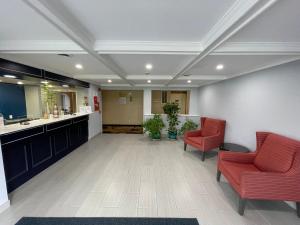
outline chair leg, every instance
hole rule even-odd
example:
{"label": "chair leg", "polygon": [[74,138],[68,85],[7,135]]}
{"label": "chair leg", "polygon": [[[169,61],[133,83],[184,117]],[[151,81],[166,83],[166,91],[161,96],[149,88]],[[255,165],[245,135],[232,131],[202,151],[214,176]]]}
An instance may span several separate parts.
{"label": "chair leg", "polygon": [[188,144],[184,143],[184,151],[186,151],[187,145]]}
{"label": "chair leg", "polygon": [[300,202],[296,202],[296,207],[297,215],[300,219]]}
{"label": "chair leg", "polygon": [[219,170],[217,170],[217,174],[216,178],[217,182],[220,182],[221,175],[221,171]]}
{"label": "chair leg", "polygon": [[205,161],[205,152],[203,150],[202,155],[202,161]]}
{"label": "chair leg", "polygon": [[238,208],[238,212],[242,217],[244,214],[244,212],[246,204],[246,199],[244,199],[240,197],[239,196]]}

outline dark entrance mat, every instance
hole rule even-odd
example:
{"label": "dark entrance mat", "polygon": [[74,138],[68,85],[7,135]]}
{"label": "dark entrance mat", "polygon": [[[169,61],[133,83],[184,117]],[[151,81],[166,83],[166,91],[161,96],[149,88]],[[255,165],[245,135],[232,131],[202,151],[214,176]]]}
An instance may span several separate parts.
{"label": "dark entrance mat", "polygon": [[24,217],[15,224],[18,225],[199,225],[196,218],[191,218],[111,218],[107,217],[89,218],[88,217],[84,218],[59,218],[53,217],[49,218],[35,217]]}

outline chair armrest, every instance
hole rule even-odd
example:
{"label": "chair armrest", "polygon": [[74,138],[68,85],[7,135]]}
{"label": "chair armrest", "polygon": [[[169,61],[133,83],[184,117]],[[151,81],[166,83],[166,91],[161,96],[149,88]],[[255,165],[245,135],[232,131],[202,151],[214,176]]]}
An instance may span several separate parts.
{"label": "chair armrest", "polygon": [[196,130],[194,131],[189,131],[184,134],[184,137],[196,137],[201,136],[201,132],[202,134],[201,130]]}
{"label": "chair armrest", "polygon": [[220,162],[221,160],[226,161],[242,163],[253,163],[256,156],[256,152],[250,153],[235,152],[225,151],[220,151],[218,157]]}
{"label": "chair armrest", "polygon": [[210,149],[215,148],[220,146],[223,141],[219,134],[216,135],[208,136],[203,137],[203,143],[204,149]]}
{"label": "chair armrest", "polygon": [[284,198],[281,200],[286,200],[293,199],[293,196],[298,196],[299,199],[300,191],[300,178],[299,174],[280,173],[270,172],[252,172],[248,171],[241,174],[241,181],[242,195],[250,197],[256,197],[261,194],[262,198],[265,196],[270,196],[275,199]]}

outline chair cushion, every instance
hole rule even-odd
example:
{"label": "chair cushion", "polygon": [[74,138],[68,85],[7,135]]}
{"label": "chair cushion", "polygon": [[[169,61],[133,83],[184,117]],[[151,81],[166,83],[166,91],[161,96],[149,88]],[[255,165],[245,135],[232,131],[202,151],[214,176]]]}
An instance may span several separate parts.
{"label": "chair cushion", "polygon": [[240,184],[242,173],[248,171],[260,172],[260,170],[252,164],[240,163],[224,161],[222,161],[223,167],[226,171],[224,174],[228,175],[238,184]]}
{"label": "chair cushion", "polygon": [[254,163],[260,170],[268,172],[279,172],[283,173],[288,171],[291,167],[298,147],[299,147],[294,140],[279,135],[273,134],[269,134],[268,136],[259,150],[254,162]]}
{"label": "chair cushion", "polygon": [[201,138],[203,137],[188,137],[187,139],[190,141],[199,145],[201,145],[203,139]]}
{"label": "chair cushion", "polygon": [[220,128],[220,124],[219,120],[212,119],[208,118],[206,118],[204,122],[204,124],[202,128],[201,127],[202,135],[205,136],[210,136],[218,134]]}

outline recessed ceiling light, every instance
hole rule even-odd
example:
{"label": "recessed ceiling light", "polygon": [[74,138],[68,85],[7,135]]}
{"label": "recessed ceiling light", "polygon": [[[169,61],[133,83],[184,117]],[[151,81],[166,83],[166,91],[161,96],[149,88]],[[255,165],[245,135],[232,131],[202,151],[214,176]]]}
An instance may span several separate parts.
{"label": "recessed ceiling light", "polygon": [[111,81],[110,79],[106,82],[111,83],[112,83],[112,79]]}
{"label": "recessed ceiling light", "polygon": [[216,67],[217,70],[222,70],[224,67],[224,65],[222,64],[218,64]]}
{"label": "recessed ceiling light", "polygon": [[52,85],[48,85],[49,88],[52,88],[54,86]]}
{"label": "recessed ceiling light", "polygon": [[83,69],[83,66],[81,64],[77,64],[74,66],[78,69]]}
{"label": "recessed ceiling light", "polygon": [[62,87],[67,88],[70,86],[66,84],[65,84],[63,85],[62,86]]}
{"label": "recessed ceiling light", "polygon": [[191,80],[187,80],[187,83],[191,83],[192,81]]}
{"label": "recessed ceiling light", "polygon": [[147,80],[147,83],[151,83],[151,80]]}
{"label": "recessed ceiling light", "polygon": [[17,77],[13,75],[4,75],[4,77],[9,78],[15,79]]}
{"label": "recessed ceiling light", "polygon": [[46,81],[41,81],[42,84],[48,84],[50,82]]}
{"label": "recessed ceiling light", "polygon": [[151,70],[153,68],[152,64],[146,64],[146,66],[145,66],[147,70]]}
{"label": "recessed ceiling light", "polygon": [[17,84],[19,85],[23,85],[24,83],[20,81],[18,81]]}

